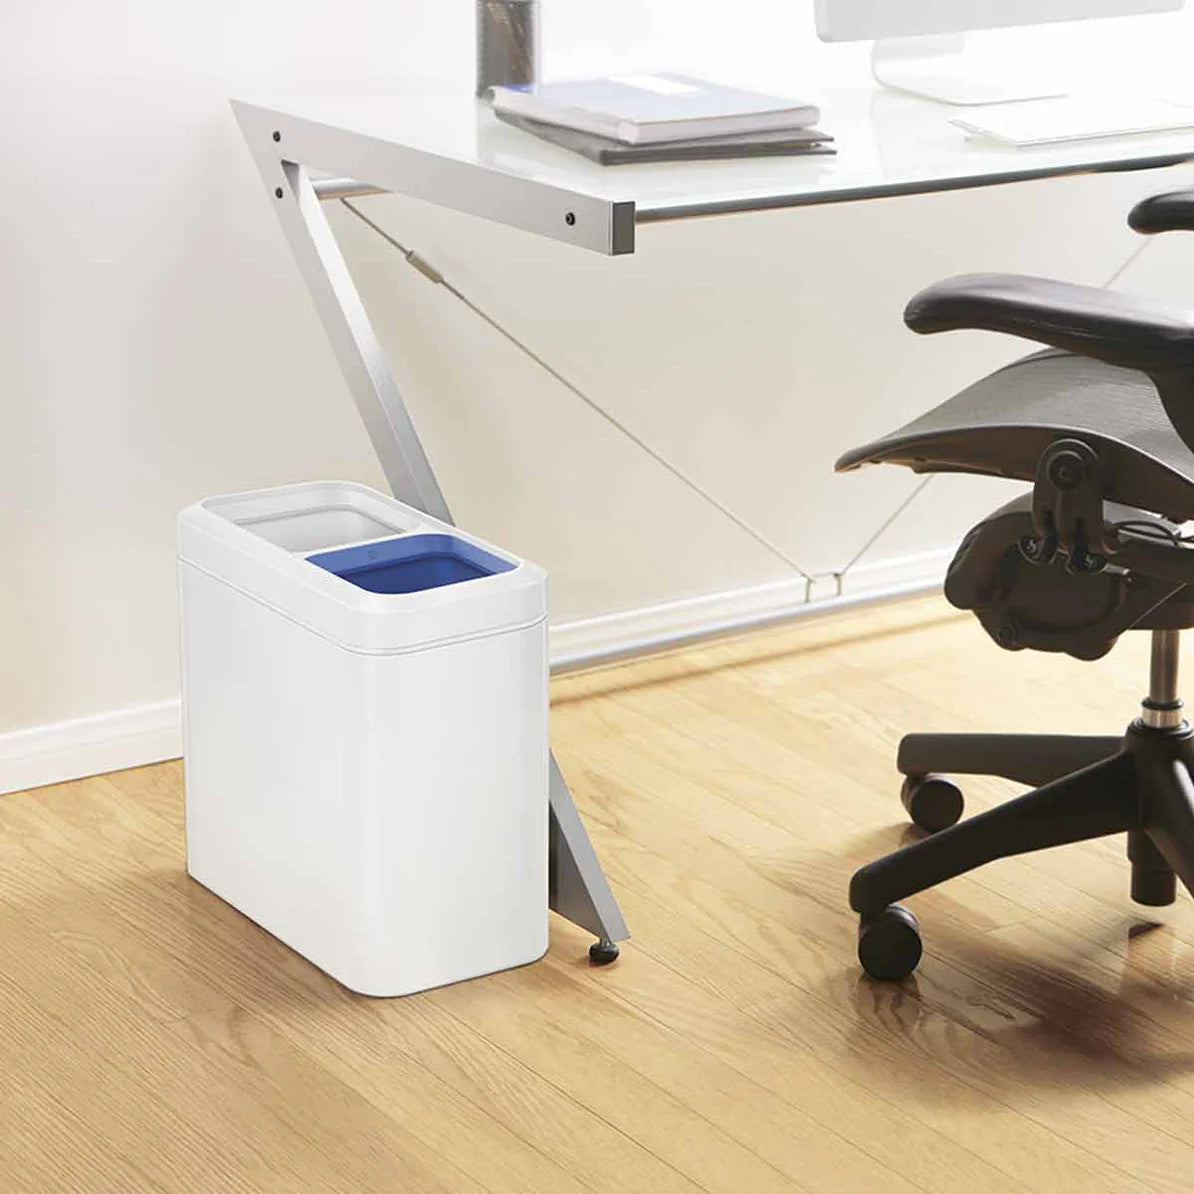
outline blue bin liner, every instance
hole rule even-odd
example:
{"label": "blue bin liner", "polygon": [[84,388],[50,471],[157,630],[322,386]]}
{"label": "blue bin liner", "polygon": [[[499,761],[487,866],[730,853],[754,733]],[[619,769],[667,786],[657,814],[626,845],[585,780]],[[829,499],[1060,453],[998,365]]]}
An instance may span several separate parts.
{"label": "blue bin liner", "polygon": [[517,566],[457,537],[446,534],[419,534],[325,552],[307,557],[309,562],[366,591],[382,594],[412,593],[455,584],[513,570]]}

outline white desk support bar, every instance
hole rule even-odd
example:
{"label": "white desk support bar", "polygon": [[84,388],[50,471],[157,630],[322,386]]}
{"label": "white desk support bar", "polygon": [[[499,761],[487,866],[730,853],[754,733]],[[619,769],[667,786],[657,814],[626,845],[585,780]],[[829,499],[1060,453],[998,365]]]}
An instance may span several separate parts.
{"label": "white desk support bar", "polygon": [[[380,143],[364,136],[328,138],[326,127],[310,121],[280,117],[250,104],[232,104],[269,195],[392,491],[397,498],[449,523],[451,514],[421,444],[307,172],[308,164],[352,177],[375,180],[365,186],[428,200],[611,254],[633,251],[634,204],[606,202],[511,176],[494,187],[492,174],[418,150],[404,150],[397,169],[393,149],[379,155]],[[600,938],[590,955],[605,962],[617,954],[610,943],[626,940],[630,935],[553,754],[550,761],[549,905],[556,912]]]}
{"label": "white desk support bar", "polygon": [[313,120],[285,114],[233,100],[234,112],[271,192],[284,185],[282,175],[286,164],[322,169],[383,190],[418,199],[608,255],[630,254],[634,251],[636,208],[633,202],[603,198],[411,146],[398,146],[379,137],[337,130]]}

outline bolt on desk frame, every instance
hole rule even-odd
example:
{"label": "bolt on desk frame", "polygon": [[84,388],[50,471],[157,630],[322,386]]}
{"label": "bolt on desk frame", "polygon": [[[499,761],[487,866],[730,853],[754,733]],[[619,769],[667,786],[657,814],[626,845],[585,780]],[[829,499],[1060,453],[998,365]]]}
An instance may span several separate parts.
{"label": "bolt on desk frame", "polygon": [[[233,101],[234,111],[392,492],[398,499],[450,523],[452,517],[322,208],[320,199],[391,191],[610,256],[633,253],[638,223],[931,192],[1097,171],[1151,169],[1194,160],[1194,137],[1189,133],[1066,144],[1027,154],[965,142],[933,103],[853,89],[827,99],[840,151],[836,158],[747,160],[743,162],[624,167],[611,173],[503,125],[469,96],[409,90],[321,102],[310,96],[296,106]],[[600,938],[591,955],[604,962],[617,955],[611,944],[629,938],[626,926],[553,754],[550,764],[550,907]],[[309,168],[339,176],[329,181],[313,181]],[[635,184],[635,199],[626,199],[623,181]]]}

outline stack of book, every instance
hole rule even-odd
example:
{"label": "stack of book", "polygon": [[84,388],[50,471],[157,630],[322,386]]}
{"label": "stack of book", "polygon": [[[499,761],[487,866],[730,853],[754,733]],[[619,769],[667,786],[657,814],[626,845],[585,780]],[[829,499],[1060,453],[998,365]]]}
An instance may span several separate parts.
{"label": "stack of book", "polygon": [[612,78],[492,88],[494,114],[505,122],[606,165],[640,162],[723,159],[786,154],[833,153],[831,137],[815,127],[821,115],[814,105],[671,74],[637,74]]}

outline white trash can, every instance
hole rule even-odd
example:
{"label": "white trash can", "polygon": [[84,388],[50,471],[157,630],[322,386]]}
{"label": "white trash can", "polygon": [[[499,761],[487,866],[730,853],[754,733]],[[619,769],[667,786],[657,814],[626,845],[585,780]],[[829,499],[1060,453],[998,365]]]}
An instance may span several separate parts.
{"label": "white trash can", "polygon": [[376,996],[398,996],[531,962],[547,948],[548,850],[548,732],[545,571],[364,486],[328,481],[203,500],[179,516],[183,643],[187,864],[193,877],[353,991]]}

